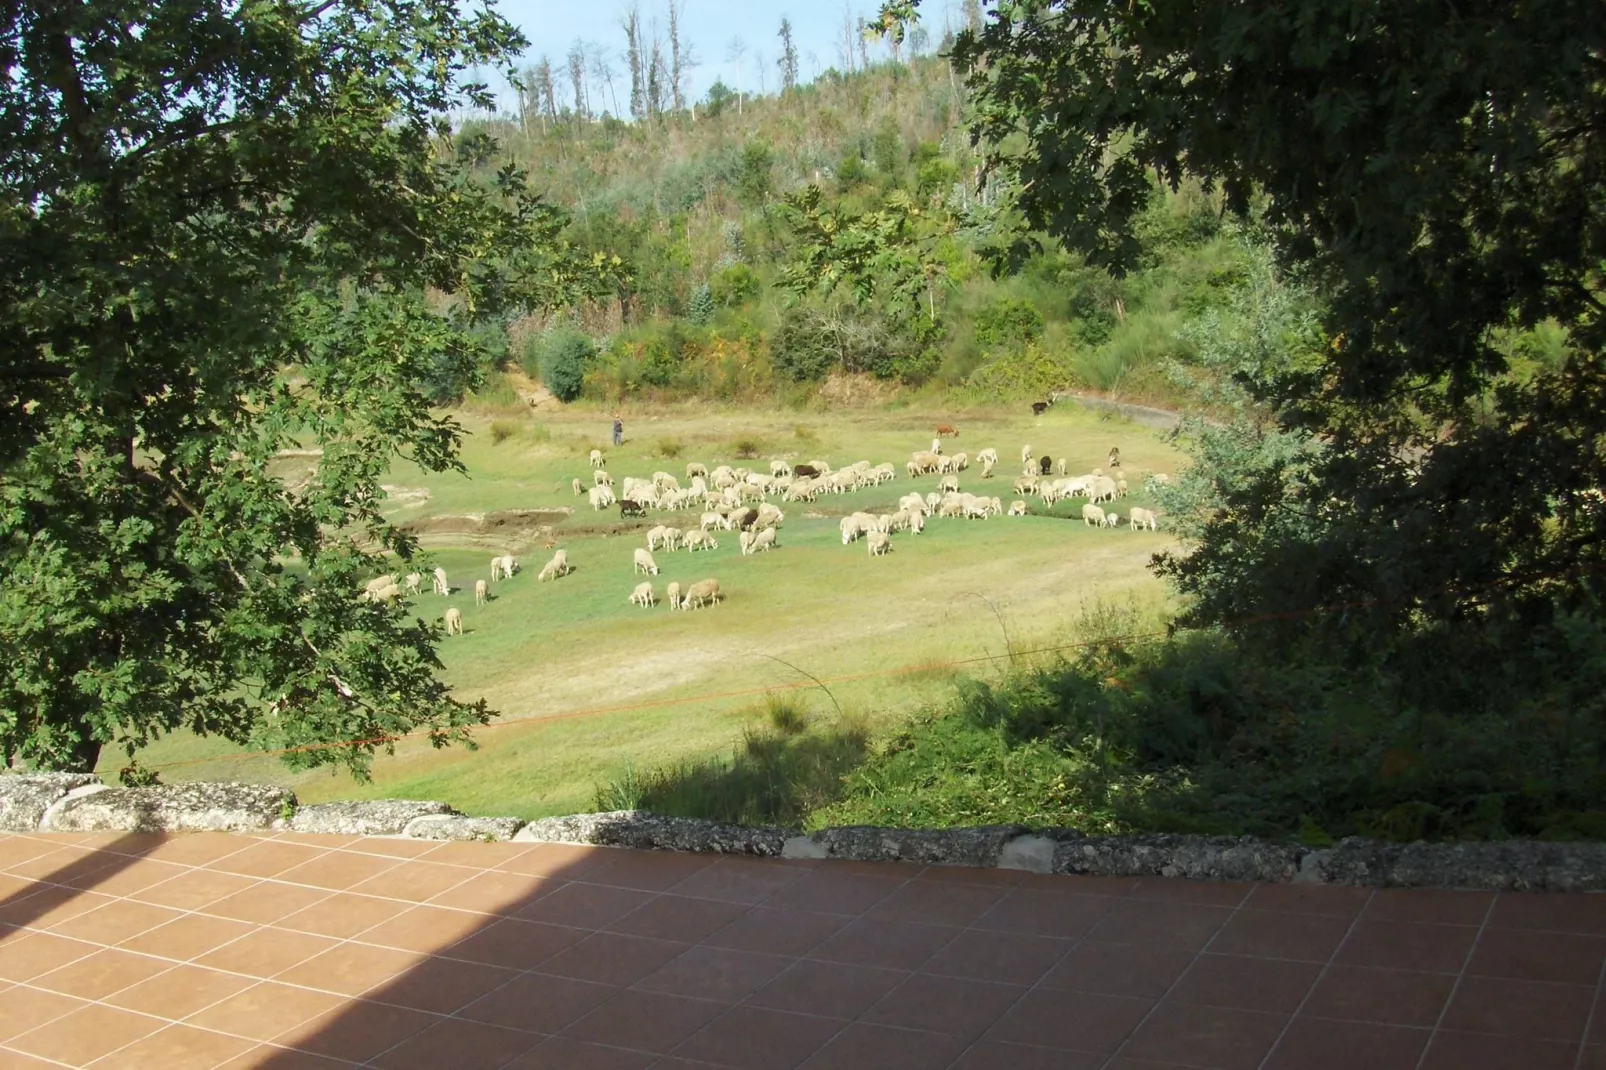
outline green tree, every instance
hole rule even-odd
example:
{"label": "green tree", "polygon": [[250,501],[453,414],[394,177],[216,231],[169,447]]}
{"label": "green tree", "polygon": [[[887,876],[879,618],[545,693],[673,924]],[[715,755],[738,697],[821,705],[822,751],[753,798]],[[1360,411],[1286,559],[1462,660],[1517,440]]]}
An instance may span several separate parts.
{"label": "green tree", "polygon": [[799,67],[792,26],[788,18],[783,15],[778,33],[781,44],[781,53],[776,62],[781,76],[783,93],[790,91],[796,87]]}
{"label": "green tree", "polygon": [[578,398],[582,390],[584,377],[596,355],[596,348],[588,336],[574,328],[558,327],[548,332],[539,342],[536,360],[540,380],[560,401],[569,402]]}
{"label": "green tree", "polygon": [[[363,775],[376,748],[414,731],[443,746],[490,716],[485,704],[456,702],[437,676],[436,630],[402,604],[358,598],[368,577],[416,558],[417,544],[383,520],[381,478],[398,457],[435,471],[457,468],[458,424],[431,412],[423,387],[432,379],[472,380],[481,357],[469,328],[491,315],[563,301],[580,276],[556,237],[565,220],[530,195],[517,169],[491,166],[496,147],[481,134],[455,141],[439,117],[469,101],[487,108],[487,90],[461,84],[471,64],[509,65],[525,42],[491,9],[464,14],[453,2],[222,5],[208,0],[92,0],[11,5],[0,19],[11,75],[0,90],[3,226],[0,266],[0,756],[42,767],[92,769],[107,743],[134,749],[181,726],[255,747],[288,749],[292,765],[339,764]],[[315,475],[290,487],[273,475],[276,454],[290,446],[322,449]]]}
{"label": "green tree", "polygon": [[814,310],[800,305],[788,310],[782,317],[778,328],[771,340],[771,362],[778,376],[796,382],[811,382],[823,379],[838,359],[838,353],[832,344],[830,326],[825,317]]}
{"label": "green tree", "polygon": [[[1328,444],[1306,474],[1280,470],[1230,490],[1189,556],[1167,560],[1165,568],[1196,600],[1192,619],[1210,621],[1338,603],[1366,608],[1308,618],[1358,642],[1424,632],[1427,621],[1464,635],[1505,620],[1537,628],[1566,608],[1598,614],[1606,568],[1606,514],[1597,489],[1606,483],[1606,277],[1606,197],[1606,68],[1598,5],[1582,0],[1516,5],[1485,0],[1447,10],[1426,0],[1308,0],[1247,10],[1224,0],[1179,6],[1082,0],[1001,0],[982,29],[961,34],[953,53],[966,72],[989,164],[1019,176],[1018,204],[1028,222],[1119,271],[1138,260],[1138,229],[1156,174],[1173,186],[1189,176],[1222,193],[1229,213],[1263,221],[1285,264],[1301,273],[1325,303],[1320,359],[1254,380],[1253,392],[1284,430],[1306,432]],[[1513,377],[1501,337],[1552,319],[1571,339],[1560,366]],[[1266,522],[1281,513],[1302,514],[1303,524]]]}

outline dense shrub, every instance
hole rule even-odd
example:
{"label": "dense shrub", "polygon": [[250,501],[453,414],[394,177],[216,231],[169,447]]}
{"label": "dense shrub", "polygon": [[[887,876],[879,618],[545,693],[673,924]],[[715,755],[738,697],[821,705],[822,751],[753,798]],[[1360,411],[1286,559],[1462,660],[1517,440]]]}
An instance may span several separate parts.
{"label": "dense shrub", "polygon": [[758,276],[746,264],[734,263],[721,269],[711,278],[708,287],[713,300],[718,306],[729,307],[744,304],[758,295],[760,288]]}
{"label": "dense shrub", "polygon": [[771,361],[777,376],[795,382],[811,382],[823,379],[837,361],[837,352],[830,342],[824,317],[810,309],[798,306],[784,314],[771,342]]}
{"label": "dense shrub", "polygon": [[1014,297],[999,297],[976,313],[974,331],[977,342],[986,348],[1015,348],[1037,340],[1042,334],[1045,323],[1041,314],[1030,302]]}
{"label": "dense shrub", "polygon": [[572,401],[580,395],[586,371],[596,355],[596,347],[586,335],[572,328],[558,327],[532,339],[527,345],[524,361],[525,371],[538,379],[563,402]]}

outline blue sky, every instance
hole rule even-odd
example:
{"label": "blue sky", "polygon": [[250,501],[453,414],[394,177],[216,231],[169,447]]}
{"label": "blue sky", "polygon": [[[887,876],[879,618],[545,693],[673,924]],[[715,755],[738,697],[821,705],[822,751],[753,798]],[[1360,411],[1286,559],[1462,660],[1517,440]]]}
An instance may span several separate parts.
{"label": "blue sky", "polygon": [[[700,64],[690,71],[688,86],[691,99],[701,99],[717,77],[748,92],[761,89],[759,61],[763,61],[763,87],[772,93],[779,87],[776,60],[780,53],[777,31],[783,15],[791,19],[799,57],[800,78],[806,81],[827,68],[840,65],[840,41],[845,12],[851,12],[856,21],[868,19],[880,5],[877,0],[684,0],[682,38],[690,43]],[[532,44],[527,57],[532,61],[544,52],[560,65],[576,38],[601,44],[608,50],[615,72],[615,89],[623,109],[629,107],[618,87],[628,88],[628,72],[622,57],[626,44],[620,22],[628,0],[498,0],[497,10],[521,28]],[[921,12],[933,39],[940,39],[945,8],[952,8],[951,19],[958,21],[958,3],[947,0],[924,0]],[[649,30],[655,16],[667,43],[667,0],[638,0],[642,18]],[[746,53],[740,63],[730,58],[733,38],[746,44]],[[880,45],[871,45],[872,57],[884,56]],[[509,99],[505,87],[498,87],[505,101]]]}

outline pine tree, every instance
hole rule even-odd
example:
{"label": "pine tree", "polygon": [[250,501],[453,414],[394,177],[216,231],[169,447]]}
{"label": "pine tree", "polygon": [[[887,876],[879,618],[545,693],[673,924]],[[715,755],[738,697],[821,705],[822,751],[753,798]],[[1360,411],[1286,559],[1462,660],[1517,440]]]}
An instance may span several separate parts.
{"label": "pine tree", "polygon": [[644,117],[646,108],[646,80],[641,45],[640,9],[632,3],[620,22],[627,38],[627,59],[631,77],[630,110],[632,117],[638,120]]}
{"label": "pine tree", "polygon": [[794,41],[792,27],[788,18],[783,16],[778,35],[782,44],[782,52],[778,61],[782,82],[782,93],[791,90],[796,87],[798,71],[798,58]]}
{"label": "pine tree", "polygon": [[668,8],[668,29],[670,49],[670,92],[672,108],[677,114],[685,108],[683,90],[687,70],[691,65],[689,48],[683,49],[679,28],[680,15],[684,5],[684,0],[670,0]]}

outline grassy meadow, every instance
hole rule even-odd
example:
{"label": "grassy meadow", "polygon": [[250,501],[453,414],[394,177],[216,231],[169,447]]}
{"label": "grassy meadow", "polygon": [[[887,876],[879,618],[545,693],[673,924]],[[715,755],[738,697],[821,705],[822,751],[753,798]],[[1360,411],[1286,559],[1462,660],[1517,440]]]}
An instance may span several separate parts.
{"label": "grassy meadow", "polygon": [[[452,596],[421,595],[413,609],[437,620],[448,605],[462,609],[466,634],[441,643],[446,675],[460,697],[487,699],[500,717],[476,733],[480,747],[437,750],[410,739],[376,762],[371,783],[355,784],[345,773],[294,773],[269,756],[244,753],[222,741],[174,735],[140,752],[140,761],[172,780],[228,778],[288,784],[306,801],[363,797],[438,797],[472,813],[536,816],[591,809],[598,785],[627,771],[723,754],[773,706],[766,695],[782,692],[813,723],[851,722],[874,736],[892,731],[916,711],[948,698],[955,672],[986,676],[1030,650],[1068,641],[1083,609],[1102,603],[1156,606],[1166,597],[1146,562],[1170,542],[1169,534],[1090,529],[1079,520],[1082,498],[1024,518],[932,519],[920,536],[895,535],[891,555],[871,560],[863,542],[841,546],[837,519],[854,510],[890,511],[903,493],[935,491],[937,476],[908,481],[901,466],[912,450],[928,448],[937,422],[956,424],[961,437],[944,441],[948,453],[996,447],[1002,459],[994,479],[983,481],[976,466],[960,475],[961,489],[1009,500],[1023,442],[1067,464],[1073,475],[1104,464],[1110,447],[1119,445],[1133,494],[1115,509],[1143,505],[1141,475],[1177,469],[1179,456],[1150,430],[1066,403],[1039,417],[1013,409],[861,409],[826,413],[724,410],[689,403],[625,414],[625,444],[610,448],[608,413],[582,405],[551,413],[463,411],[465,475],[433,476],[401,464],[392,473],[393,486],[430,492],[423,502],[398,495],[397,523],[514,509],[574,510],[546,534],[509,538],[423,533],[428,560],[447,569]],[[699,553],[658,551],[655,590],[714,576],[727,597],[718,607],[689,613],[631,606],[632,554],[651,525],[696,526],[698,512],[662,513],[622,521],[616,507],[598,513],[570,490],[573,477],[590,482],[586,455],[602,447],[614,479],[669,470],[682,480],[689,461],[767,468],[768,459],[894,462],[899,477],[890,484],[806,503],[785,503],[777,550],[743,558],[734,535],[717,531],[718,549]],[[488,577],[490,557],[507,551],[520,556],[520,574],[494,585],[488,606],[474,606],[474,581]],[[537,582],[549,542],[567,549],[574,573],[555,581]],[[103,765],[114,773],[124,755],[109,749]]]}

